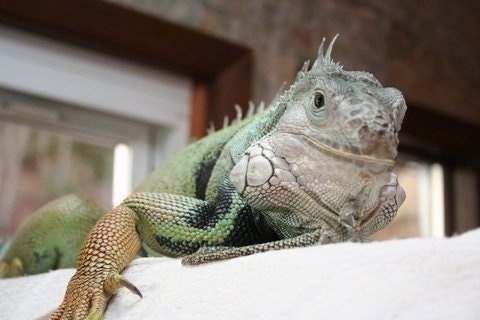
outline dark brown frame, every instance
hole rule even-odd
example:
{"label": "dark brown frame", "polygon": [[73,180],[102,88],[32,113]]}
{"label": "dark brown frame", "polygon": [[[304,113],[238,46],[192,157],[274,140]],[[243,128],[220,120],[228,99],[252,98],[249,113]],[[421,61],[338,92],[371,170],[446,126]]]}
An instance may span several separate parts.
{"label": "dark brown frame", "polygon": [[[191,137],[202,137],[211,119],[218,128],[223,121],[224,115],[234,116],[234,103],[246,108],[251,96],[251,87],[253,63],[252,53],[250,49],[152,17],[134,11],[117,5],[99,1],[52,0],[34,1],[0,0],[0,23],[17,27],[41,35],[55,38],[67,42],[154,67],[186,75],[194,79],[194,91],[192,105]],[[480,127],[430,111],[426,108],[409,103],[409,108],[402,128],[400,151],[409,153],[442,163],[445,169],[446,223],[447,234],[453,234],[456,229],[455,222],[454,203],[459,200],[453,197],[453,170],[459,166],[467,166],[475,170],[480,181]],[[480,207],[477,212],[480,222]]]}
{"label": "dark brown frame", "polygon": [[247,48],[124,8],[120,6],[100,1],[49,0],[37,1],[8,1],[0,1],[0,22],[45,36],[52,37],[70,43],[147,65],[185,75],[191,77],[194,81],[192,105],[192,116],[191,137],[200,137],[204,135],[211,119],[217,126],[222,123],[225,115],[233,116],[235,103],[246,107],[251,97],[252,60],[252,52]]}

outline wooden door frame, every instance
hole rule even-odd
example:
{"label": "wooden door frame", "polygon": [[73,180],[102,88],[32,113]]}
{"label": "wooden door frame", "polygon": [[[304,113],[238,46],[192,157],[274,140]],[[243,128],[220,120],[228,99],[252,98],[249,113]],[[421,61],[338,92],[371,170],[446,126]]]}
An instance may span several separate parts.
{"label": "wooden door frame", "polygon": [[192,103],[191,136],[198,138],[204,135],[211,120],[218,128],[222,123],[225,116],[234,116],[234,105],[238,104],[246,109],[251,96],[251,87],[253,62],[251,49],[223,40],[156,18],[111,3],[100,1],[50,0],[36,1],[27,1],[5,0],[0,2],[0,23],[22,29],[40,36],[44,36],[153,67],[191,77],[194,83]]}

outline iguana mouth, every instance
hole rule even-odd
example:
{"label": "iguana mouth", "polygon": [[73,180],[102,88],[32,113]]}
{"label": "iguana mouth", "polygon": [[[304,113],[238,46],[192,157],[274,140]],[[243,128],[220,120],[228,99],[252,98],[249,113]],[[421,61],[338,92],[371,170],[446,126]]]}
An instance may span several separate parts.
{"label": "iguana mouth", "polygon": [[340,158],[349,160],[362,162],[366,163],[370,163],[381,164],[390,167],[394,165],[394,160],[390,159],[384,159],[366,155],[359,155],[346,152],[340,150],[332,147],[318,140],[314,140],[309,136],[305,134],[301,133],[296,134],[303,136],[308,143],[311,144],[316,148],[324,151],[332,155]]}

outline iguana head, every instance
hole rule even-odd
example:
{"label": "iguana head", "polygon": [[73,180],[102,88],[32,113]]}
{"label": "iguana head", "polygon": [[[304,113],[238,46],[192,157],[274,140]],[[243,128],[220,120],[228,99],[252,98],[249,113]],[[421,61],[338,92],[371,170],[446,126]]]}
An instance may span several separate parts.
{"label": "iguana head", "polygon": [[404,192],[398,184],[392,170],[397,152],[398,134],[406,109],[402,94],[394,88],[385,88],[369,73],[343,70],[342,66],[332,61],[331,54],[334,38],[324,54],[324,41],[320,46],[318,57],[310,69],[308,63],[301,69],[293,85],[275,100],[271,107],[249,128],[250,136],[259,137],[244,152],[231,171],[230,178],[239,193],[254,208],[258,210],[272,228],[285,237],[291,237],[313,230],[323,229],[333,239],[337,241],[354,238],[364,238],[387,224],[393,217],[404,198]]}
{"label": "iguana head", "polygon": [[397,154],[398,135],[406,109],[405,102],[402,95],[396,88],[384,88],[369,72],[345,71],[338,63],[334,63],[331,58],[331,52],[335,37],[324,54],[324,40],[320,46],[318,57],[309,71],[307,62],[299,73],[295,82],[282,98],[287,107],[284,114],[278,124],[278,130],[288,132],[297,131],[307,137],[320,148],[333,152],[339,156],[355,159],[388,160],[393,160]]}

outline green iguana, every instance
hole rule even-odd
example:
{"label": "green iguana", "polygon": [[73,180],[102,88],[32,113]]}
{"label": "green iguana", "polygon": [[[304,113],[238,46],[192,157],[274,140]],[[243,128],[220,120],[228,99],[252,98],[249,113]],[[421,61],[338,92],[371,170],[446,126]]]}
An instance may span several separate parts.
{"label": "green iguana", "polygon": [[[79,253],[77,271],[70,281],[63,302],[49,319],[101,319],[108,301],[122,285],[140,295],[139,291],[119,274],[135,256],[143,242],[153,250],[170,257],[182,257],[183,264],[197,264],[272,250],[346,241],[361,241],[388,224],[405,198],[405,194],[392,170],[397,152],[398,134],[406,109],[402,94],[394,88],[384,88],[370,73],[346,71],[330,58],[335,37],[324,54],[324,40],[320,46],[318,56],[311,67],[306,63],[289,89],[278,95],[270,106],[192,144],[150,175],[124,202],[102,217],[91,230]],[[38,219],[29,234],[19,234],[29,240],[41,238],[45,243],[29,252],[34,259],[15,259],[15,253],[8,253],[5,264],[23,265],[24,272],[34,273],[43,260],[53,255],[55,259],[50,268],[63,265],[58,260],[65,256],[59,240],[48,241]],[[83,229],[74,224],[63,229],[65,242]],[[54,231],[63,223],[54,217],[44,219],[48,229]],[[61,217],[68,208],[57,202],[52,204]],[[80,210],[84,217],[91,211]]]}

